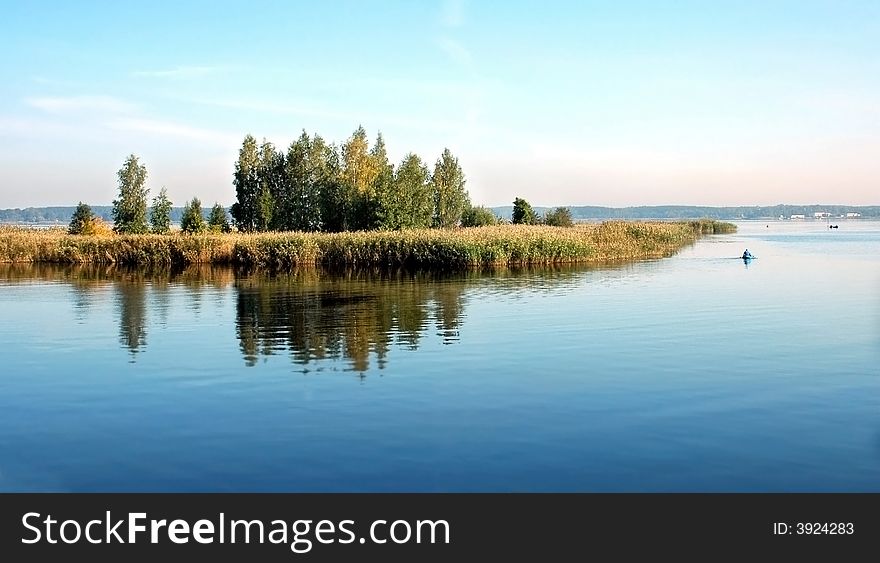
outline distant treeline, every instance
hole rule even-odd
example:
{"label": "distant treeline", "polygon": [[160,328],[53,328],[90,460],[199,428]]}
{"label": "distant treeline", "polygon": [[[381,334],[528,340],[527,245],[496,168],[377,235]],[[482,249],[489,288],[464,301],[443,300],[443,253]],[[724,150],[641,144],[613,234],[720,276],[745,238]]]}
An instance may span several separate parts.
{"label": "distant treeline", "polygon": [[[77,206],[53,206],[51,207],[33,207],[22,209],[0,209],[0,222],[9,223],[57,223],[68,224]],[[90,206],[94,215],[111,224],[113,223],[112,206]],[[172,222],[179,223],[183,213],[184,207],[172,207],[170,215]],[[203,213],[207,219],[207,214]]]}
{"label": "distant treeline", "polygon": [[[705,218],[721,220],[754,219],[777,219],[781,216],[787,219],[794,215],[804,215],[811,218],[817,212],[828,212],[834,217],[852,213],[859,213],[862,218],[880,218],[880,206],[814,205],[793,205],[781,204],[773,206],[747,206],[731,207],[685,206],[674,205],[666,206],[647,206],[625,207],[573,206],[569,207],[573,218],[577,220],[602,219],[692,219]],[[511,218],[513,206],[491,207],[493,212],[504,218]],[[534,211],[539,214],[545,213],[551,208],[535,206]]]}
{"label": "distant treeline", "polygon": [[[812,205],[778,205],[772,206],[715,207],[697,206],[646,206],[618,208],[591,206],[575,206],[569,208],[574,220],[605,219],[685,219],[708,218],[723,220],[750,219],[770,219],[782,216],[787,219],[792,215],[804,215],[811,218],[815,212],[825,212],[838,216],[853,212],[861,214],[861,218],[872,219],[880,218],[880,206]],[[76,207],[72,206],[53,206],[51,207],[31,207],[23,209],[0,209],[0,223],[68,223]],[[92,211],[99,217],[112,224],[112,206],[92,206]],[[495,214],[510,220],[514,206],[500,206],[490,208]],[[179,224],[184,207],[174,207],[171,211],[171,221]],[[552,209],[548,207],[534,207],[536,213],[543,214]],[[204,211],[206,218],[208,209]]]}

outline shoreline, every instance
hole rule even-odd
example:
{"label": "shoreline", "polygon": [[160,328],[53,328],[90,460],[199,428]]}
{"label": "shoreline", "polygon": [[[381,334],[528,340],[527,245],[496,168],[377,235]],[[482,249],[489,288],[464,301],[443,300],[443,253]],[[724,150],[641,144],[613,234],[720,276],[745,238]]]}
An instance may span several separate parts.
{"label": "shoreline", "polygon": [[693,243],[702,235],[735,232],[735,225],[713,220],[694,221],[612,221],[564,228],[543,226],[509,225],[455,229],[427,229],[392,231],[365,231],[330,233],[274,232],[258,233],[160,234],[92,236],[70,235],[60,229],[33,230],[10,227],[0,228],[0,263],[111,264],[133,266],[186,266],[192,264],[215,264],[275,270],[296,267],[403,267],[436,270],[450,270],[486,267],[616,262],[666,257]]}

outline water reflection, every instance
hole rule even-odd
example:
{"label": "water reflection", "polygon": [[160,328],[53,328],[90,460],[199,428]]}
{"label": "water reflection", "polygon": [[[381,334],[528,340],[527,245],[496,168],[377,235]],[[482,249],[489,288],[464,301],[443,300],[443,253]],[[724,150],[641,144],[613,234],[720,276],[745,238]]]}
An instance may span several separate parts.
{"label": "water reflection", "polygon": [[[103,268],[88,268],[78,272],[76,276],[69,277],[65,279],[73,293],[73,305],[77,322],[81,324],[85,323],[89,310],[96,306],[101,300],[107,298],[106,293],[113,289],[113,285]],[[52,273],[53,266],[41,265],[40,269],[44,274],[39,277],[44,278]]]}
{"label": "water reflection", "polygon": [[433,326],[446,344],[457,341],[465,307],[465,290],[470,280],[403,272],[348,272],[340,274],[319,273],[312,270],[272,277],[245,277],[236,281],[236,325],[242,353],[248,365],[255,365],[259,357],[287,351],[294,363],[306,365],[323,359],[346,360],[352,370],[364,372],[369,369],[371,355],[375,357],[377,368],[384,368],[392,345],[415,350],[428,329]]}
{"label": "water reflection", "polygon": [[[0,277],[10,282],[30,283],[35,279],[64,283],[71,288],[76,317],[82,324],[92,313],[101,321],[105,316],[117,319],[119,345],[129,353],[131,363],[146,352],[151,332],[203,323],[203,317],[214,313],[224,324],[234,317],[235,335],[245,366],[253,366],[273,356],[287,355],[300,370],[323,369],[327,362],[342,363],[342,368],[363,374],[373,367],[384,369],[392,349],[418,350],[426,337],[435,335],[440,343],[451,345],[459,341],[469,301],[496,293],[515,300],[521,289],[558,292],[575,286],[586,268],[524,269],[450,274],[404,271],[366,270],[335,272],[307,269],[278,274],[244,272],[215,266],[200,266],[177,270],[128,269],[102,266],[12,265],[0,265]],[[626,276],[627,267],[619,267],[615,277]],[[227,295],[234,301],[234,313],[228,308]],[[112,316],[105,310],[94,312],[110,303]]]}
{"label": "water reflection", "polygon": [[[0,489],[48,491],[298,491],[302,492],[477,491],[880,491],[877,430],[880,426],[880,227],[857,242],[815,240],[799,233],[778,242],[748,232],[704,240],[671,259],[602,269],[500,271],[444,277],[382,272],[331,274],[300,272],[270,276],[210,268],[137,273],[112,268],[0,267]],[[746,245],[760,256],[746,272],[737,257]],[[808,229],[786,222],[784,229]]]}
{"label": "water reflection", "polygon": [[119,336],[120,342],[132,355],[132,361],[140,349],[146,345],[147,329],[147,291],[146,282],[142,273],[134,271],[122,274],[120,282],[115,284],[116,296],[116,302],[119,318]]}

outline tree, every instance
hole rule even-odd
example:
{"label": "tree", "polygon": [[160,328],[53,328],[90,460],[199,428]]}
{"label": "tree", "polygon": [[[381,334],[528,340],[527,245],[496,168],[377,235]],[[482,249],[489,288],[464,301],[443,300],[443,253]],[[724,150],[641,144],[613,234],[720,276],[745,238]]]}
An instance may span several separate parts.
{"label": "tree", "polygon": [[233,182],[236,189],[236,200],[231,209],[231,214],[240,231],[251,232],[257,230],[259,212],[260,180],[260,160],[256,139],[248,133],[245,137],[236,162]]}
{"label": "tree", "polygon": [[558,207],[547,213],[544,218],[544,224],[552,226],[565,227],[569,227],[573,226],[573,220],[571,212],[568,207]]}
{"label": "tree", "polygon": [[537,217],[531,205],[524,199],[517,197],[513,203],[514,205],[512,219],[512,224],[523,224],[532,225],[537,223]]}
{"label": "tree", "polygon": [[[350,230],[418,228],[431,226],[456,227],[461,223],[463,213],[471,206],[465,186],[465,176],[457,160],[447,148],[436,162],[432,175],[417,154],[407,154],[396,169],[389,161],[384,139],[380,132],[371,148],[365,129],[360,125],[341,146],[326,143],[317,133],[312,138],[304,130],[285,152],[280,152],[266,139],[260,145],[251,134],[244,138],[235,167],[234,182],[237,200],[229,211],[240,231],[284,230],[337,232]],[[489,221],[489,216],[478,209],[479,222]]]}
{"label": "tree", "polygon": [[[213,232],[218,232],[227,233],[232,230],[228,221],[226,211],[224,207],[218,203],[215,203],[210,212],[208,222],[208,228]],[[201,211],[199,208],[199,215],[201,215]]]}
{"label": "tree", "polygon": [[338,232],[346,229],[346,205],[347,191],[342,180],[342,173],[340,151],[335,144],[327,145],[322,138],[316,135],[313,139],[310,154],[310,159],[313,182],[318,195],[320,212],[321,229],[327,232]]}
{"label": "tree", "polygon": [[408,153],[403,159],[395,171],[393,181],[393,190],[399,200],[399,204],[401,208],[399,219],[399,228],[426,228],[431,226],[434,207],[432,188],[428,169],[419,157],[412,153]]}
{"label": "tree", "polygon": [[276,151],[272,143],[264,139],[259,149],[258,172],[258,191],[256,223],[256,231],[266,231],[276,228],[275,216],[276,212],[276,199],[283,198],[284,184],[284,155]]}
{"label": "tree", "polygon": [[172,203],[168,197],[166,188],[162,187],[159,194],[153,200],[150,212],[150,222],[152,232],[163,234],[168,233],[170,229]]}
{"label": "tree", "polygon": [[458,161],[447,148],[436,162],[432,179],[432,184],[434,199],[434,225],[443,228],[449,228],[458,226],[464,211],[469,205],[469,197],[465,188],[465,177]]}
{"label": "tree", "polygon": [[463,227],[471,227],[488,226],[497,224],[498,219],[494,213],[489,209],[482,206],[472,207],[474,206],[469,206],[462,215],[462,220],[461,222]]}
{"label": "tree", "polygon": [[371,228],[374,221],[373,211],[374,189],[374,183],[377,173],[375,165],[375,158],[370,154],[367,134],[363,127],[359,126],[348,140],[343,144],[341,152],[341,179],[343,190],[343,203],[344,230],[355,230]]}
{"label": "tree", "polygon": [[198,198],[194,198],[184,207],[181,222],[181,228],[184,233],[198,233],[204,231],[206,226],[202,213],[201,203]]}
{"label": "tree", "polygon": [[[314,142],[304,130],[299,138],[289,146],[284,164],[284,189],[280,198],[276,199],[276,223],[281,230],[314,231],[321,227],[320,182],[323,153],[323,140],[316,134]],[[312,146],[316,145],[317,150]]]}
{"label": "tree", "polygon": [[304,130],[299,138],[288,147],[287,153],[284,163],[282,188],[275,199],[276,208],[273,222],[276,230],[289,231],[305,231],[310,229],[304,228],[305,211],[302,204],[309,182],[307,166],[308,166],[307,157],[311,140]]}
{"label": "tree", "polygon": [[80,201],[73,214],[69,224],[68,233],[74,235],[90,234],[92,228],[92,224],[97,218],[92,211],[90,206]]}
{"label": "tree", "polygon": [[335,146],[328,146],[320,135],[316,134],[311,139],[306,156],[306,162],[307,180],[302,201],[303,224],[304,230],[317,231],[325,227],[325,213],[331,212],[325,209],[325,192],[337,192],[339,183],[338,160]]}
{"label": "tree", "polygon": [[376,228],[394,230],[401,228],[403,208],[402,210],[399,195],[394,188],[394,175],[393,166],[389,161],[383,135],[379,133],[375,143],[370,152],[370,156],[375,174],[371,191],[371,200],[366,208],[362,211],[365,215],[365,228]]}
{"label": "tree", "polygon": [[131,154],[126,160],[123,166],[118,172],[119,194],[117,199],[113,201],[112,215],[114,220],[114,230],[118,233],[144,233],[148,231],[147,220],[147,198],[149,190],[145,185],[147,174],[146,166],[140,164],[137,155]]}

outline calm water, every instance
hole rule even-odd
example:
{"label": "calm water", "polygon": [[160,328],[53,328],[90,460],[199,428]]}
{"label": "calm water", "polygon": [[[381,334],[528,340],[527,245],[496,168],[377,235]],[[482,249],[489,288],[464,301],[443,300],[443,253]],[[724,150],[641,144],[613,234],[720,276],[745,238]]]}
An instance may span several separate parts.
{"label": "calm water", "polygon": [[[835,231],[820,223],[742,223],[738,234],[710,237],[669,259],[602,269],[562,269],[444,277],[422,275],[365,273],[334,276],[305,272],[271,278],[211,269],[146,274],[108,269],[0,266],[0,490],[132,491],[880,491],[880,223],[841,221]],[[737,258],[746,246],[759,258],[747,265]]]}

